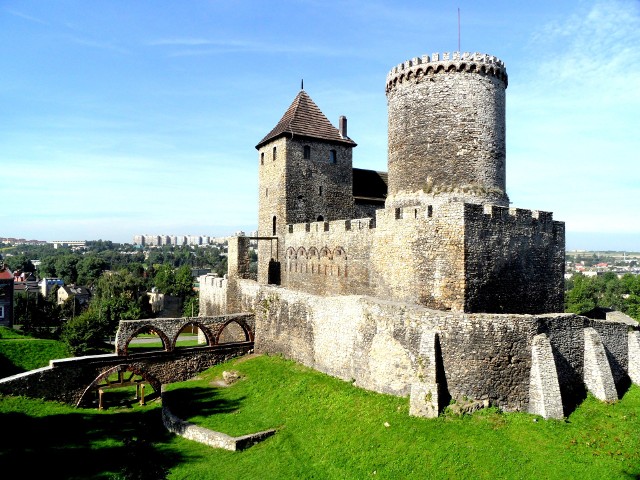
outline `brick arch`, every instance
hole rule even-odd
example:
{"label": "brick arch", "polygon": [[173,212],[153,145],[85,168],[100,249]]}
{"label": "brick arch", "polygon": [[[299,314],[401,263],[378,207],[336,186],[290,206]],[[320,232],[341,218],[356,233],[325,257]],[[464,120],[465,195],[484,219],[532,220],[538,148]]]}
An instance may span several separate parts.
{"label": "brick arch", "polygon": [[303,247],[299,247],[297,251],[296,257],[297,265],[297,270],[301,273],[306,273],[308,268],[308,261],[307,263],[308,258],[306,249]]}
{"label": "brick arch", "polygon": [[220,337],[226,327],[231,324],[234,323],[240,326],[243,331],[245,335],[245,341],[254,342],[254,334],[249,325],[247,325],[245,321],[235,319],[231,319],[226,322],[217,326],[214,333],[214,344],[218,346]]}
{"label": "brick arch", "polygon": [[333,254],[333,258],[335,269],[334,273],[340,276],[347,276],[347,257],[346,252],[343,247],[337,246],[334,250]]}
{"label": "brick arch", "polygon": [[161,386],[161,382],[152,375],[145,371],[133,365],[125,364],[119,364],[99,374],[83,392],[80,398],[76,404],[76,408],[88,403],[89,403],[91,394],[99,388],[100,382],[116,372],[131,372],[135,375],[141,376],[145,382],[151,385],[155,393],[160,394]]}
{"label": "brick arch", "polygon": [[307,255],[308,262],[307,267],[309,271],[313,274],[317,273],[318,271],[319,256],[318,251],[316,247],[313,246],[309,248]]}
{"label": "brick arch", "polygon": [[191,325],[196,327],[202,331],[207,341],[207,345],[213,345],[213,339],[211,333],[208,328],[200,322],[193,320],[184,323],[176,333],[173,338],[171,343],[172,347],[171,349],[173,350],[176,348],[176,344],[178,340],[179,335],[186,327]]}
{"label": "brick arch", "polygon": [[326,246],[322,247],[319,253],[319,262],[318,273],[322,275],[332,275],[332,261],[333,259],[331,250]]}
{"label": "brick arch", "polygon": [[289,247],[286,251],[285,257],[286,259],[286,271],[291,272],[296,270],[297,265],[296,252],[294,248],[293,247]]}
{"label": "brick arch", "polygon": [[139,334],[148,331],[157,334],[160,338],[162,342],[165,351],[172,351],[174,344],[169,340],[169,336],[163,331],[156,326],[150,323],[146,323],[141,326],[135,330],[130,333],[126,338],[123,349],[123,354],[126,355],[128,354],[128,347],[133,338]]}

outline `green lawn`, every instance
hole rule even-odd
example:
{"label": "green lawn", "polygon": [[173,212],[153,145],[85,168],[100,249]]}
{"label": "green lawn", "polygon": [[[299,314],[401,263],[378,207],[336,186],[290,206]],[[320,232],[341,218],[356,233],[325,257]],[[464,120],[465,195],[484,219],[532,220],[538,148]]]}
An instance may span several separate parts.
{"label": "green lawn", "polygon": [[22,334],[12,329],[4,327],[0,327],[0,378],[2,378],[42,367],[48,366],[51,359],[66,358],[70,356],[69,352],[65,344],[61,342],[53,340],[36,339]]}
{"label": "green lawn", "polygon": [[[619,402],[608,406],[590,397],[565,421],[544,420],[527,414],[503,414],[491,409],[461,418],[446,415],[434,420],[408,416],[408,399],[372,393],[276,356],[258,356],[216,366],[190,381],[167,385],[167,395],[172,411],[181,418],[234,436],[276,427],[276,435],[242,452],[221,451],[167,433],[161,425],[159,403],[103,410],[81,410],[52,402],[12,397],[0,397],[0,421],[5,433],[0,441],[0,464],[6,469],[67,479],[162,478],[163,468],[171,479],[354,479],[373,478],[396,479],[570,479],[612,479],[639,478],[640,472],[640,387],[633,386]],[[242,378],[230,387],[219,386],[223,370],[237,370]]]}

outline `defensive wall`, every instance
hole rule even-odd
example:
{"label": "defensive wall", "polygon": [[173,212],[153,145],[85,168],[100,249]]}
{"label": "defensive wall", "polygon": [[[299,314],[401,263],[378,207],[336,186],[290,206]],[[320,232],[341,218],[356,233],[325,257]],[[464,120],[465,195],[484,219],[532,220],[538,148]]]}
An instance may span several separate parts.
{"label": "defensive wall", "polygon": [[470,399],[499,407],[506,411],[525,411],[559,419],[568,413],[591,391],[604,400],[616,400],[632,382],[640,383],[640,335],[635,321],[596,320],[572,314],[551,313],[534,315],[465,313],[430,309],[422,306],[365,296],[320,296],[276,286],[260,285],[250,280],[228,278],[216,285],[200,289],[201,309],[207,309],[213,296],[211,290],[226,288],[229,283],[236,284],[237,302],[233,307],[256,314],[256,336],[255,349],[257,353],[278,353],[325,373],[377,392],[410,397],[412,414],[432,416],[445,407],[451,397],[455,400]]}
{"label": "defensive wall", "polygon": [[[451,199],[444,201],[434,198],[434,204],[421,204],[376,210],[376,218],[370,218],[289,224],[281,241],[284,257],[281,261],[281,286],[318,295],[368,295],[421,305],[436,309],[473,312],[512,313],[549,313],[563,310],[564,288],[564,223],[554,221],[550,212],[465,203]],[[241,248],[235,257],[249,258]],[[218,295],[227,296],[226,289],[217,289]]]}
{"label": "defensive wall", "polygon": [[[112,354],[68,358],[51,361],[49,366],[0,379],[0,393],[47,399],[82,406],[92,401],[96,391],[106,378],[119,372],[131,372],[139,376],[159,394],[162,384],[187,380],[199,372],[218,364],[253,351],[254,321],[253,314],[236,314],[221,316],[165,319],[153,319],[121,321],[116,337],[116,353]],[[156,332],[163,343],[164,350],[132,354],[127,354],[128,345],[139,332]],[[176,348],[178,333],[188,326],[196,326],[204,332],[204,346]]]}

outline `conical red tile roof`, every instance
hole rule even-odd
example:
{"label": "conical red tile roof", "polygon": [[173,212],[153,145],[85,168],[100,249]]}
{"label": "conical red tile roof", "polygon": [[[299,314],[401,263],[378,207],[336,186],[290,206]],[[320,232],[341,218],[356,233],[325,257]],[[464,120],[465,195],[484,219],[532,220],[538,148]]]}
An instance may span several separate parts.
{"label": "conical red tile roof", "polygon": [[290,137],[299,136],[356,146],[356,143],[347,137],[342,137],[338,129],[331,124],[331,123],[305,91],[301,90],[276,126],[260,141],[256,147],[258,149],[270,141],[282,136],[288,136]]}

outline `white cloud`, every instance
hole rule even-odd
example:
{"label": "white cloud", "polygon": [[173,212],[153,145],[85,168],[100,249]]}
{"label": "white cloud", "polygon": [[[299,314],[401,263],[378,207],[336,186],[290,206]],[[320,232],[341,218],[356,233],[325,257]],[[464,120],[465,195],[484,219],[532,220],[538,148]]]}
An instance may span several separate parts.
{"label": "white cloud", "polygon": [[528,68],[518,69],[524,76],[513,79],[508,91],[508,183],[513,200],[527,202],[527,208],[542,203],[551,207],[558,219],[566,221],[568,230],[592,231],[599,230],[640,232],[640,224],[631,220],[638,217],[632,202],[639,195],[640,171],[637,167],[640,148],[640,115],[640,50],[634,47],[640,44],[640,10],[636,1],[598,2],[572,15],[565,21],[547,25],[533,37],[536,49],[529,57]]}

